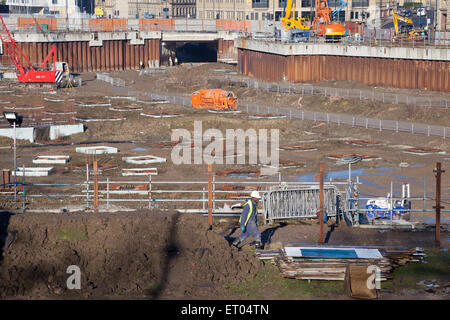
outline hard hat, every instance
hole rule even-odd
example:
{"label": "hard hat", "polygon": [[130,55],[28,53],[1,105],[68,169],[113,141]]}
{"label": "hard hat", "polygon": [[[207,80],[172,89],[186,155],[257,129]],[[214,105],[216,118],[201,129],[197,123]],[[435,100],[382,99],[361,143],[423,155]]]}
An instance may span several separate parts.
{"label": "hard hat", "polygon": [[252,191],[251,194],[251,198],[261,199],[261,197],[258,191]]}

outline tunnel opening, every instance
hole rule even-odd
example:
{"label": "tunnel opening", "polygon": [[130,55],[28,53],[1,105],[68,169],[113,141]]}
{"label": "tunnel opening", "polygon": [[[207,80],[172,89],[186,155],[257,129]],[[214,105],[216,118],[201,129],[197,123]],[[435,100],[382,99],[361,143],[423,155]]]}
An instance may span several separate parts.
{"label": "tunnel opening", "polygon": [[162,60],[169,60],[170,56],[173,60],[176,56],[178,63],[190,63],[213,62],[217,62],[218,46],[218,41],[210,41],[208,42],[167,42],[163,44],[163,55]]}

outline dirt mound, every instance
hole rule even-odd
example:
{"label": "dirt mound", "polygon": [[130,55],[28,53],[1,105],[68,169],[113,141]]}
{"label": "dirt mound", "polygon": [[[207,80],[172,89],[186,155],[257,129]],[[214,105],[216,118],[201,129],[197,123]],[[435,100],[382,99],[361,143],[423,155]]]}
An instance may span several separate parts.
{"label": "dirt mound", "polygon": [[[9,222],[8,231],[17,230],[17,238],[3,254],[3,259],[0,263],[0,293],[3,298],[23,296],[35,298],[56,297],[94,297],[119,296],[160,298],[207,297],[223,290],[224,285],[239,282],[254,277],[262,265],[260,261],[250,254],[229,247],[228,242],[220,235],[208,229],[208,225],[202,216],[148,210],[139,212],[107,214],[24,214],[12,216]],[[68,277],[67,268],[71,265],[77,265],[81,271],[81,290],[68,290],[66,284]]]}

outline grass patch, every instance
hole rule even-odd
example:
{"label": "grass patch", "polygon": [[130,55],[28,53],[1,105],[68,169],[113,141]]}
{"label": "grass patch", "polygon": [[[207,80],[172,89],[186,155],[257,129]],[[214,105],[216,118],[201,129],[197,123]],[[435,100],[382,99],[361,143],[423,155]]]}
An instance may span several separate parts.
{"label": "grass patch", "polygon": [[392,289],[392,290],[399,289],[423,289],[424,287],[416,284],[423,280],[436,280],[444,284],[450,281],[450,252],[446,251],[426,251],[427,256],[424,260],[428,263],[409,263],[406,265],[398,268],[392,273],[393,279],[381,284],[381,288]]}
{"label": "grass patch", "polygon": [[227,289],[233,296],[239,296],[245,299],[274,299],[287,300],[322,297],[330,295],[337,295],[344,294],[344,283],[341,281],[324,281],[314,280],[309,283],[305,280],[288,279],[283,277],[276,266],[267,262],[260,272],[252,279],[243,283],[229,285]]}
{"label": "grass patch", "polygon": [[57,239],[60,240],[65,240],[73,242],[75,242],[88,239],[86,230],[84,229],[61,228],[60,228],[57,232]]}

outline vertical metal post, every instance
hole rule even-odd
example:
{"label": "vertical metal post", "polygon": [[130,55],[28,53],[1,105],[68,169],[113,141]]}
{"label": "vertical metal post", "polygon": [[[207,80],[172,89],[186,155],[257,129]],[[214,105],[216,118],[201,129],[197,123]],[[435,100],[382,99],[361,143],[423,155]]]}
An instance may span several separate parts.
{"label": "vertical metal post", "polygon": [[435,241],[436,245],[440,247],[440,210],[444,208],[440,205],[441,195],[441,174],[445,172],[445,170],[441,170],[441,164],[439,161],[436,165],[436,169],[434,170],[436,178],[436,204],[433,208],[435,209],[436,215],[436,224],[435,228],[436,232],[435,237]]}
{"label": "vertical metal post", "polygon": [[319,245],[324,243],[324,232],[323,228],[324,228],[323,224],[324,216],[324,179],[323,168],[323,164],[320,164],[320,192],[319,196],[320,204],[320,212],[319,216],[320,224]]}
{"label": "vertical metal post", "polygon": [[23,171],[22,188],[22,211],[25,212],[26,196],[25,178],[25,167],[23,164]]}
{"label": "vertical metal post", "polygon": [[152,206],[152,177],[153,176],[149,175],[149,179],[148,196],[149,200],[148,205],[149,210]]}
{"label": "vertical metal post", "polygon": [[393,213],[393,183],[391,180],[390,185],[390,212],[391,210],[390,215],[390,221],[392,225]]}
{"label": "vertical metal post", "polygon": [[213,205],[213,209],[215,209],[215,202],[216,204],[215,197],[215,175],[213,175],[212,180],[213,178],[213,183],[212,181],[213,185],[212,193]]}
{"label": "vertical metal post", "polygon": [[208,164],[208,223],[210,227],[211,230],[212,228],[212,185],[212,164]]}
{"label": "vertical metal post", "polygon": [[427,196],[426,187],[426,176],[424,176],[424,191],[423,198],[424,196],[423,209],[423,218],[425,222],[426,209],[427,211],[426,202],[426,194]]}
{"label": "vertical metal post", "polygon": [[107,192],[107,209],[109,209],[109,200],[110,196],[109,191],[109,176],[107,179],[107,186],[106,184]]}
{"label": "vertical metal post", "polygon": [[98,213],[98,164],[97,160],[95,160],[93,161],[94,179],[94,213]]}
{"label": "vertical metal post", "polygon": [[205,187],[203,187],[202,198],[202,209],[205,210]]}
{"label": "vertical metal post", "polygon": [[86,167],[86,208],[89,208],[89,163],[87,160]]}

